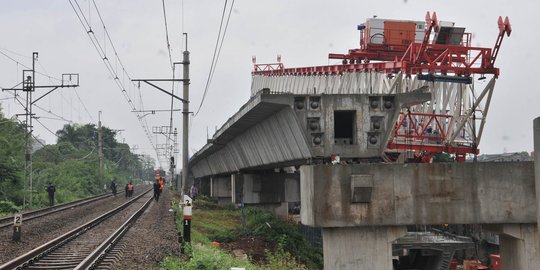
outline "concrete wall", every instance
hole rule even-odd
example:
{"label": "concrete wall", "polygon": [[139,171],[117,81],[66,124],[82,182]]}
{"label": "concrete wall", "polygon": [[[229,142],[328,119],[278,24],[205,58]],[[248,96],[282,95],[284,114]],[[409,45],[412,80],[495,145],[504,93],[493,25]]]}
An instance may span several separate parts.
{"label": "concrete wall", "polygon": [[298,174],[286,174],[285,177],[285,201],[288,202],[300,202],[300,175]]}
{"label": "concrete wall", "polygon": [[536,223],[536,203],[533,162],[519,162],[509,163],[499,162],[497,163],[397,164],[333,165],[307,165],[301,167],[301,213],[302,223],[311,226],[338,227],[385,225],[446,224],[532,223]]}
{"label": "concrete wall", "polygon": [[539,236],[536,224],[497,224],[495,225],[483,226],[484,229],[490,231],[498,233],[500,241],[501,269],[526,270],[540,268],[540,249],[538,249]]}
{"label": "concrete wall", "polygon": [[210,181],[211,181],[210,186],[211,184],[211,196],[214,197],[218,198],[218,203],[223,204],[232,203],[232,192],[231,177],[229,176],[215,176],[217,177],[212,177]]}
{"label": "concrete wall", "polygon": [[383,227],[366,227],[344,228],[323,228],[323,239],[324,269],[341,270],[392,270],[392,242],[398,238],[406,234],[406,227]]}
{"label": "concrete wall", "polygon": [[[537,198],[540,198],[540,117],[534,119],[533,125],[534,145],[534,154],[535,182],[536,194]],[[540,231],[540,199],[538,199],[536,203],[537,207],[537,230]],[[540,252],[540,240],[537,247]]]}
{"label": "concrete wall", "polygon": [[300,202],[299,178],[299,174],[271,173],[262,173],[260,174],[242,174],[243,182],[243,189],[244,203],[250,204],[269,203],[294,202]]}

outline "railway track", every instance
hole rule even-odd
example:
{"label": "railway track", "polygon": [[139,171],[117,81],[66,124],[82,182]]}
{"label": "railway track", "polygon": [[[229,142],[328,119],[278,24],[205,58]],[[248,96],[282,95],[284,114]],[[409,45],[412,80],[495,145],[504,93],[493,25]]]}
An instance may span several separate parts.
{"label": "railway track", "polygon": [[[112,196],[111,194],[103,194],[67,203],[51,207],[43,208],[22,213],[23,217],[25,221],[31,220],[58,212],[70,209],[97,201]],[[0,229],[12,226],[13,222],[14,216],[8,216],[0,218]]]}
{"label": "railway track", "polygon": [[[121,253],[121,249],[119,250],[115,245],[122,237],[152,201],[152,195],[149,189],[131,200],[75,229],[72,230],[0,266],[0,270],[9,269],[95,269],[106,256],[107,253],[112,252]],[[108,269],[111,265],[110,261],[105,261],[98,269]]]}

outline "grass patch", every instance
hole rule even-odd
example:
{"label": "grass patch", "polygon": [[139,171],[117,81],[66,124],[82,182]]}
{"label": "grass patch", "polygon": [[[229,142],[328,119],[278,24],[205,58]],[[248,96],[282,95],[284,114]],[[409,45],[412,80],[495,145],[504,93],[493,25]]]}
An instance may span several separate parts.
{"label": "grass patch", "polygon": [[[233,267],[243,267],[250,270],[286,270],[322,269],[322,247],[314,248],[303,238],[299,225],[282,222],[269,211],[258,209],[246,209],[246,228],[242,228],[241,211],[230,207],[219,207],[215,201],[207,197],[199,197],[194,201],[193,216],[191,227],[191,245],[186,246],[184,253],[192,256],[181,261],[177,258],[168,258],[161,262],[160,267],[164,269],[203,269],[214,270],[229,269]],[[237,259],[229,251],[224,249],[225,243],[237,243],[240,238],[246,239],[250,237],[263,238],[275,242],[273,250],[264,251],[265,260],[256,262],[249,259]],[[183,231],[182,218],[182,212],[178,211],[177,225],[179,231]],[[212,242],[223,243],[221,247],[215,247]],[[250,249],[246,245],[245,249]],[[245,250],[247,254],[250,250]]]}

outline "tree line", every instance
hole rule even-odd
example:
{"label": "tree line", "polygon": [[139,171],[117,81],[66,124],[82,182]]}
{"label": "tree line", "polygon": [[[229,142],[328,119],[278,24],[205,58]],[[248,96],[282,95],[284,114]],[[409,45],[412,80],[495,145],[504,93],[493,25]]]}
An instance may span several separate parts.
{"label": "tree line", "polygon": [[31,192],[25,178],[25,156],[26,134],[24,125],[12,119],[6,119],[0,107],[0,213],[13,212],[23,207],[32,195],[32,208],[44,207],[48,205],[46,189],[48,182],[52,182],[56,187],[56,200],[58,204],[109,191],[109,184],[114,178],[119,186],[129,182],[135,183],[153,178],[154,160],[149,156],[133,154],[128,144],[116,141],[117,132],[107,127],[102,127],[103,155],[103,181],[99,181],[98,132],[98,128],[93,124],[65,124],[61,130],[56,131],[57,140],[56,144],[43,145],[31,135],[30,140],[32,145],[42,147],[33,152],[32,159],[33,187]]}

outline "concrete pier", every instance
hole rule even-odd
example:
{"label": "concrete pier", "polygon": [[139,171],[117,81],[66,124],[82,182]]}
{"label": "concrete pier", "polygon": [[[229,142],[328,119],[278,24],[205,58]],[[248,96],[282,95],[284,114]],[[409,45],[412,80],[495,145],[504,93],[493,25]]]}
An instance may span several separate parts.
{"label": "concrete pier", "polygon": [[379,227],[356,227],[334,228],[324,228],[322,233],[323,239],[324,265],[324,269],[370,270],[393,269],[392,264],[392,242],[398,238],[405,235],[407,231],[405,226],[383,226]]}
{"label": "concrete pier", "polygon": [[265,172],[263,173],[238,173],[227,176],[211,177],[211,196],[218,199],[219,204],[223,205],[230,204],[239,204],[243,200],[244,205],[269,209],[282,219],[288,218],[288,209],[289,203],[300,203],[300,183],[299,174],[278,172],[280,173]]}
{"label": "concrete pier", "polygon": [[537,207],[534,170],[536,165],[531,162],[498,162],[494,163],[394,164],[318,165],[301,166],[301,216],[303,224],[314,226],[323,227],[324,264],[326,269],[391,270],[391,242],[405,233],[405,225],[454,224],[485,224],[501,235],[501,253],[502,269],[523,270],[535,269],[540,263],[540,253],[538,248]]}
{"label": "concrete pier", "polygon": [[223,205],[232,203],[232,182],[230,176],[215,176],[210,178],[210,196],[218,199],[218,204]]}
{"label": "concrete pier", "polygon": [[503,225],[487,226],[483,226],[487,229],[499,234],[501,261],[501,269],[508,269],[523,270],[538,269],[540,266],[540,251],[538,248],[539,236],[536,224],[501,224]]}
{"label": "concrete pier", "polygon": [[[534,151],[535,185],[536,195],[537,201],[536,199],[537,213],[537,231],[540,231],[540,117],[534,119],[533,125],[534,145]],[[537,247],[540,252],[540,240]]]}

